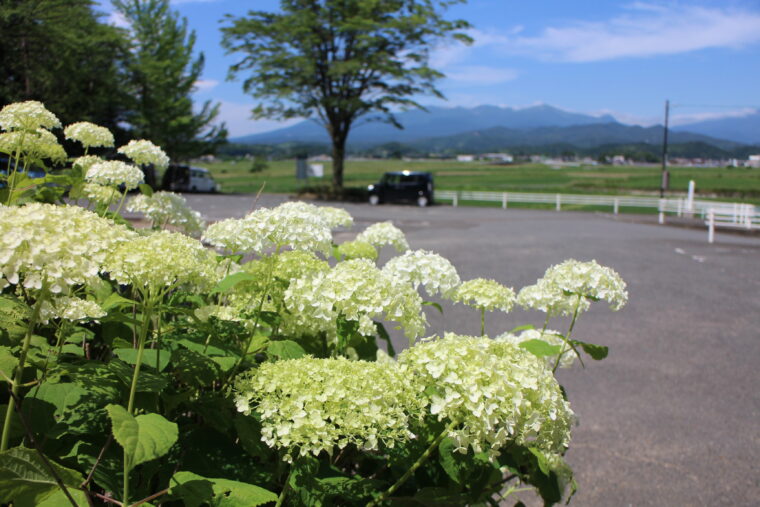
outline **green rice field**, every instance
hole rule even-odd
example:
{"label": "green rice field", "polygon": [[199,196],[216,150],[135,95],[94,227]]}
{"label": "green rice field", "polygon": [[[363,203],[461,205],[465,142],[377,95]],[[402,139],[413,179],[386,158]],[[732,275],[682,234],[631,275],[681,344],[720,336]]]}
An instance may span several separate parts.
{"label": "green rice field", "polygon": [[[363,187],[378,180],[384,172],[401,170],[428,171],[434,173],[436,188],[451,190],[471,190],[592,194],[639,194],[654,195],[659,193],[661,173],[660,167],[590,165],[555,168],[541,164],[498,165],[479,162],[460,162],[449,160],[402,161],[398,160],[346,160],[344,182],[345,187]],[[222,192],[241,193],[258,192],[264,185],[264,191],[272,193],[295,193],[305,186],[328,185],[331,179],[331,162],[318,162],[324,165],[325,177],[306,180],[295,180],[295,160],[267,161],[267,168],[259,172],[251,172],[253,161],[239,160],[195,164],[210,170],[217,181],[222,184]],[[689,180],[695,180],[698,197],[748,202],[760,204],[760,169],[740,168],[716,168],[670,167],[670,196],[685,195]]]}

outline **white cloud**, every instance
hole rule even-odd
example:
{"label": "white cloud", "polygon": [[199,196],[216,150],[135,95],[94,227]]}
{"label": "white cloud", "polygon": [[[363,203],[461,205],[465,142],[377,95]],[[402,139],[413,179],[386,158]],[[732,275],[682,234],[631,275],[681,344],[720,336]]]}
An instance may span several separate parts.
{"label": "white cloud", "polygon": [[446,77],[450,80],[468,84],[469,85],[478,85],[487,86],[499,84],[514,80],[518,77],[518,72],[514,69],[494,67],[470,65],[458,66],[452,67],[446,71]]}
{"label": "white cloud", "polygon": [[129,28],[130,26],[125,17],[119,12],[114,10],[109,15],[107,19],[107,24],[109,24],[121,28]]}
{"label": "white cloud", "polygon": [[200,79],[202,80],[197,80],[194,84],[197,92],[205,92],[209,91],[214,88],[219,84],[219,80],[208,79],[210,80],[206,80]]}
{"label": "white cloud", "polygon": [[230,138],[259,133],[286,127],[300,122],[302,119],[294,119],[285,121],[265,120],[255,120],[251,119],[252,104],[246,104],[224,101],[220,101],[220,112],[218,118],[218,122],[225,122],[229,133]]}
{"label": "white cloud", "polygon": [[693,123],[710,120],[733,118],[739,118],[760,112],[758,109],[752,108],[741,108],[733,110],[714,112],[704,112],[680,114],[673,115],[671,123],[674,125],[687,125]]}
{"label": "white cloud", "polygon": [[588,62],[630,57],[644,57],[657,55],[674,54],[710,48],[740,48],[760,42],[760,12],[728,8],[714,8],[680,4],[660,5],[648,3],[636,3],[628,6],[625,13],[603,22],[592,22],[578,21],[565,26],[547,27],[537,36],[515,36],[501,46],[508,51],[528,54],[551,60],[574,62]]}

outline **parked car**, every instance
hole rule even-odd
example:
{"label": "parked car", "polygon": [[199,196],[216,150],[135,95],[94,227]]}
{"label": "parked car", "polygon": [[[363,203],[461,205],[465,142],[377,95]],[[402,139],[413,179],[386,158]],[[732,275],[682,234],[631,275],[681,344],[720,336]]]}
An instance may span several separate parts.
{"label": "parked car", "polygon": [[219,190],[219,186],[215,181],[207,169],[182,165],[170,165],[164,173],[162,181],[162,189],[177,192],[215,192]]}
{"label": "parked car", "polygon": [[368,186],[369,198],[369,204],[374,205],[386,202],[413,202],[422,207],[433,203],[434,186],[432,173],[426,172],[400,171],[385,173],[379,182]]}

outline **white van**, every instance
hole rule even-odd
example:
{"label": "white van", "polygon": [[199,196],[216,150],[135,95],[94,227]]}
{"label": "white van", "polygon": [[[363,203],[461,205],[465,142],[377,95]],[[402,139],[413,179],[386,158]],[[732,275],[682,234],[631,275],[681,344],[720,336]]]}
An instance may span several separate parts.
{"label": "white van", "polygon": [[163,176],[162,187],[166,190],[177,192],[215,192],[219,190],[219,185],[216,183],[208,170],[203,168],[179,165],[170,165]]}

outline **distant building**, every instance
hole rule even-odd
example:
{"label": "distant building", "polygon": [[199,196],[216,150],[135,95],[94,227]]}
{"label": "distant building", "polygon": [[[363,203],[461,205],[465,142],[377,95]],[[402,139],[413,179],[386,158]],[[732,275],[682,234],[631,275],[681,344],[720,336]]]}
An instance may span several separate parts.
{"label": "distant building", "polygon": [[628,162],[625,157],[624,155],[616,155],[612,157],[611,161],[612,165],[624,165],[628,164]]}
{"label": "distant building", "polygon": [[748,160],[746,165],[747,167],[760,168],[760,154],[756,154],[758,155],[749,155]]}
{"label": "distant building", "polygon": [[488,153],[480,156],[479,158],[483,160],[493,161],[501,163],[511,163],[514,161],[514,157],[510,154],[502,153]]}
{"label": "distant building", "polygon": [[470,154],[461,154],[456,156],[458,157],[456,158],[458,162],[472,162],[475,160],[475,156]]}

